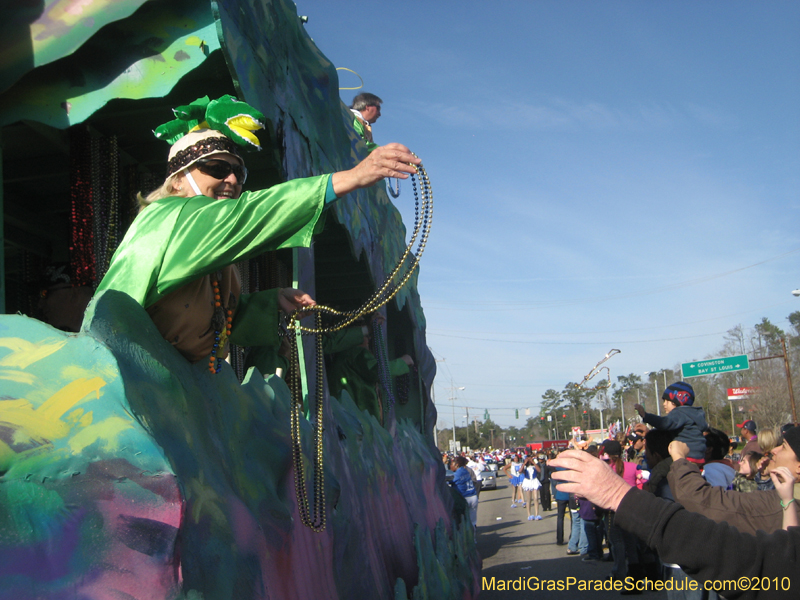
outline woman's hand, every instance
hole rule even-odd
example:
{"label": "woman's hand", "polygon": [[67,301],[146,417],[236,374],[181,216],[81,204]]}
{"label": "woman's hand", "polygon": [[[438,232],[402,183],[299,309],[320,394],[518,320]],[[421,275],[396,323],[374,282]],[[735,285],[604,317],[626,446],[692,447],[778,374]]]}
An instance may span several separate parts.
{"label": "woman's hand", "polygon": [[640,417],[640,418],[644,418],[645,415],[645,411],[643,406],[642,405],[637,403],[638,404],[634,404],[634,408],[638,413]]}
{"label": "woman's hand", "polygon": [[387,177],[406,179],[409,175],[417,172],[414,166],[421,164],[421,160],[413,155],[409,149],[401,144],[391,143],[375,149],[360,163],[350,170],[334,173],[332,177],[332,183],[335,194],[340,197],[357,189],[368,187]]}
{"label": "woman's hand", "polygon": [[281,288],[278,293],[278,298],[281,308],[286,314],[290,314],[296,310],[311,306],[315,306],[316,302],[306,293],[301,290],[290,288]]}

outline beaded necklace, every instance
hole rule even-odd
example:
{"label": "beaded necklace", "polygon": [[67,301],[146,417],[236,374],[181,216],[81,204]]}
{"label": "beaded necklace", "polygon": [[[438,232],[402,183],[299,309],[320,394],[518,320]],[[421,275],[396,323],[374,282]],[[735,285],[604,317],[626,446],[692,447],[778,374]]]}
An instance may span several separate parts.
{"label": "beaded necklace", "polygon": [[[389,414],[395,403],[395,399],[392,388],[392,384],[388,360],[388,352],[383,337],[382,329],[380,325],[375,325],[373,333],[373,353],[376,357],[378,362],[378,372],[380,384],[386,394],[386,411],[382,410],[382,414]],[[381,396],[379,400],[383,404]]]}
{"label": "beaded necklace", "polygon": [[93,284],[95,280],[93,217],[92,158],[90,135],[84,126],[70,129],[70,173],[71,177],[70,186],[70,261],[73,271],[73,282],[75,286],[88,286]]}
{"label": "beaded necklace", "polygon": [[[323,393],[323,382],[322,337],[317,334],[316,339],[316,400],[315,420],[311,423],[313,431],[313,444],[315,449],[313,459],[313,515],[309,506],[308,491],[306,485],[306,474],[303,458],[300,430],[300,420],[303,407],[299,365],[299,355],[296,337],[292,336],[290,364],[288,376],[288,381],[291,392],[290,421],[293,468],[296,495],[301,522],[317,533],[324,531],[326,524],[323,453],[323,418],[324,414]],[[315,328],[321,327],[321,313],[315,313]]]}
{"label": "beaded necklace", "polygon": [[[316,305],[296,310],[287,317],[286,329],[291,347],[291,359],[288,381],[291,392],[291,430],[295,487],[301,521],[314,532],[322,532],[325,528],[325,502],[323,456],[323,424],[324,406],[322,334],[335,332],[345,328],[366,314],[374,312],[389,302],[409,280],[416,269],[427,242],[432,222],[433,201],[430,181],[424,168],[421,164],[416,166],[417,174],[410,176],[415,200],[415,215],[413,232],[406,249],[380,288],[357,310],[342,312],[326,306]],[[313,517],[309,506],[308,491],[306,487],[306,473],[302,455],[299,421],[303,405],[303,400],[299,369],[298,335],[316,335],[316,404],[313,440],[315,451],[313,462],[314,475],[313,488]],[[299,321],[310,313],[314,313],[315,323],[313,327],[302,326]],[[323,327],[323,315],[330,317],[341,317],[338,323]],[[404,274],[400,271],[406,263],[409,258]],[[419,194],[417,190],[417,179],[419,179]],[[416,252],[411,252],[416,242]]]}
{"label": "beaded necklace", "polygon": [[[244,379],[245,373],[245,348],[231,342],[229,348],[229,362],[240,384]],[[236,268],[239,272],[241,283],[241,288],[240,292],[242,295],[254,293],[259,290],[254,290],[250,287],[251,283],[250,276],[250,260],[245,260],[237,263]]]}
{"label": "beaded necklace", "polygon": [[219,373],[222,367],[223,360],[217,357],[217,353],[222,351],[228,338],[230,337],[232,329],[232,315],[233,311],[229,308],[226,309],[222,304],[219,286],[220,273],[216,273],[212,281],[212,285],[214,296],[214,313],[212,319],[212,325],[214,328],[214,342],[209,360],[209,371],[212,373]]}
{"label": "beaded necklace", "polygon": [[[287,331],[308,334],[331,333],[345,328],[366,314],[374,312],[389,302],[410,279],[417,267],[427,242],[432,222],[433,203],[430,182],[426,172],[422,165],[417,165],[418,175],[412,175],[411,179],[415,202],[415,223],[411,238],[402,255],[393,269],[379,289],[356,311],[341,311],[321,305],[309,306],[295,311],[287,317]],[[307,314],[312,312],[322,313],[335,317],[343,317],[338,323],[325,327],[307,327],[299,323],[301,313]],[[408,258],[409,262],[404,274],[400,272]],[[418,194],[416,176],[420,179],[420,190]],[[419,236],[419,241],[415,252],[411,251]]]}
{"label": "beaded necklace", "polygon": [[397,391],[397,402],[401,405],[407,404],[409,397],[409,393],[411,378],[411,374],[413,373],[416,380],[417,370],[416,364],[410,367],[409,373],[404,374],[397,377],[396,389]]}
{"label": "beaded necklace", "polygon": [[117,234],[119,227],[119,154],[117,136],[93,139],[91,147],[93,171],[92,175],[93,203],[94,258],[96,273],[96,284],[100,281],[106,273],[117,244]]}
{"label": "beaded necklace", "polygon": [[396,178],[395,180],[396,184],[396,192],[395,190],[392,186],[390,181],[387,181],[388,185],[387,184],[387,188],[391,196],[395,199],[399,197],[400,193],[400,180]]}

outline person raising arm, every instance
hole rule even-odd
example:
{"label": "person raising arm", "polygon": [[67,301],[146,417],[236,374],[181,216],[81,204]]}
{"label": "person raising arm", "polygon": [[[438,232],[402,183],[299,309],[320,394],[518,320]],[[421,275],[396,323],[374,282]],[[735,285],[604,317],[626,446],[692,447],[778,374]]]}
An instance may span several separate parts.
{"label": "person raising arm", "polygon": [[[797,590],[800,585],[800,576],[796,568],[796,557],[800,547],[800,528],[792,527],[789,531],[781,530],[768,534],[760,530],[755,536],[743,533],[724,523],[717,523],[699,514],[691,513],[676,503],[661,499],[628,484],[601,461],[583,452],[570,450],[563,452],[550,463],[555,467],[564,467],[551,475],[558,482],[557,489],[569,493],[579,493],[596,505],[616,512],[616,524],[636,535],[657,552],[664,563],[678,563],[699,581],[746,581],[743,585],[724,591],[727,599],[783,598],[790,597],[785,589]],[[766,590],[763,586],[746,587],[749,582],[764,577],[779,583]]]}
{"label": "person raising arm", "polygon": [[155,135],[171,144],[165,180],[160,187],[145,197],[138,195],[142,208],[115,253],[97,292],[112,290],[124,292],[145,308],[162,336],[192,363],[207,359],[209,371],[219,372],[230,342],[243,346],[279,346],[279,311],[288,312],[316,304],[304,291],[285,287],[242,296],[240,275],[235,263],[280,248],[309,247],[318,220],[326,205],[353,191],[370,186],[387,177],[407,178],[421,161],[403,145],[394,143],[378,148],[353,168],[327,175],[292,180],[264,190],[242,191],[248,174],[240,148],[260,148],[260,142],[253,132],[263,128],[264,116],[254,108],[228,95],[212,101],[205,97],[174,110],[176,119],[156,128]]}

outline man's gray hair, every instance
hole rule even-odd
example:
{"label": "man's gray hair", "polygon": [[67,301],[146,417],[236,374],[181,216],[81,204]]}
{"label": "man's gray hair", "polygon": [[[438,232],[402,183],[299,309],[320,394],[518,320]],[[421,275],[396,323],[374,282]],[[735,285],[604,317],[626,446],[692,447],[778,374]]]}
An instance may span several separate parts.
{"label": "man's gray hair", "polygon": [[382,99],[373,94],[364,92],[358,95],[354,98],[350,108],[356,110],[361,111],[370,106],[380,106],[382,103]]}

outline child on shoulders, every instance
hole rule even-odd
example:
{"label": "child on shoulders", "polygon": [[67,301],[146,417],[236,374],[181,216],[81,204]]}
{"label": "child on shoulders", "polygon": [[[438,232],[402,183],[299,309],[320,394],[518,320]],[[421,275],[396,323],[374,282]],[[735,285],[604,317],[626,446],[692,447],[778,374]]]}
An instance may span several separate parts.
{"label": "child on shoulders", "polygon": [[695,395],[691,385],[682,381],[674,383],[667,387],[662,396],[664,416],[660,416],[646,412],[641,404],[634,404],[635,408],[644,422],[660,430],[677,431],[676,440],[686,443],[689,448],[689,455],[686,460],[702,465],[705,461],[706,443],[704,433],[708,428],[703,408],[693,406]]}

